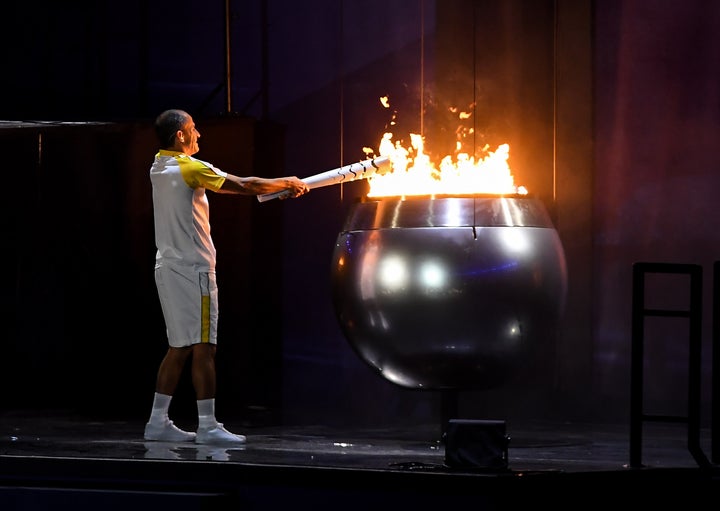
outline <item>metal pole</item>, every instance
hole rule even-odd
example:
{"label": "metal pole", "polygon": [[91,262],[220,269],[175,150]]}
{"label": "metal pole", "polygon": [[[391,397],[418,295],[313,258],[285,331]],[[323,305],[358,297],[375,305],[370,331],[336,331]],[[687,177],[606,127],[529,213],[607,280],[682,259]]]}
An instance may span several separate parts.
{"label": "metal pole", "polygon": [[226,58],[225,62],[226,80],[226,113],[230,114],[232,111],[232,93],[231,95],[232,88],[231,81],[232,76],[231,69],[231,40],[230,17],[231,19],[230,10],[230,0],[225,0],[225,50]]}

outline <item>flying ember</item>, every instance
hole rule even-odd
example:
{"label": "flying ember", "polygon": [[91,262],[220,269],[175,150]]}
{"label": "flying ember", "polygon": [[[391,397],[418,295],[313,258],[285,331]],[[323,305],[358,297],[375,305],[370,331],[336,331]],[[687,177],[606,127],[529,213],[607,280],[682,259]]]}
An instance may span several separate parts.
{"label": "flying ember", "polygon": [[[424,152],[424,138],[418,134],[410,134],[411,147],[404,147],[399,141],[393,141],[393,133],[385,132],[379,146],[379,154],[389,159],[392,165],[392,170],[381,174],[376,174],[367,179],[370,187],[368,197],[395,196],[491,194],[496,195],[527,195],[527,190],[521,186],[516,186],[508,163],[509,155],[509,144],[502,144],[493,152],[487,152],[487,156],[478,160],[461,150],[461,142],[457,143],[458,151],[455,157],[446,154],[438,164],[431,161],[429,156]],[[384,107],[389,107],[386,96],[380,99]],[[458,116],[463,120],[470,115],[462,111]],[[366,148],[365,153],[373,151]]]}

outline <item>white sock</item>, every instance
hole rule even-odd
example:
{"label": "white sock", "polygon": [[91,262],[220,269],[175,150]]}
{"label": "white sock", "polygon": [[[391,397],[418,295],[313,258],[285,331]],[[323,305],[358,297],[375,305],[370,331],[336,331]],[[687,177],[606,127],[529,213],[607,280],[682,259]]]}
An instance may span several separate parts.
{"label": "white sock", "polygon": [[214,428],[218,425],[215,415],[215,398],[210,398],[212,399],[197,400],[198,418],[198,426],[201,428]]}
{"label": "white sock", "polygon": [[153,424],[162,424],[168,421],[168,412],[172,396],[158,393],[156,392],[154,395],[153,405],[150,420]]}

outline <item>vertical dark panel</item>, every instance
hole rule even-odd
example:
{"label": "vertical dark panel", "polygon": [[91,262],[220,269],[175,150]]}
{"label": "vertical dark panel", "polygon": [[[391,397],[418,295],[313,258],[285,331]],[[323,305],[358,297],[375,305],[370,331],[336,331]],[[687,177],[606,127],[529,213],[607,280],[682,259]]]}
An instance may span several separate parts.
{"label": "vertical dark panel", "polygon": [[[510,165],[516,184],[526,186],[532,194],[549,203],[552,199],[554,105],[553,86],[554,2],[550,0],[537,2],[506,1],[502,2],[465,0],[457,2],[438,2],[435,66],[436,94],[432,112],[436,116],[430,136],[438,140],[444,154],[453,154],[455,141],[460,139],[465,150],[479,158],[486,156],[485,147],[494,152],[500,144],[508,143],[510,147]],[[473,115],[469,120],[460,119],[459,113],[464,111]]]}
{"label": "vertical dark panel", "polygon": [[[550,212],[554,212],[553,193],[555,109],[554,96],[554,16],[555,2],[551,0],[534,2],[464,0],[455,2],[437,2],[436,36],[434,62],[435,74],[434,101],[429,122],[428,140],[435,140],[445,154],[455,154],[455,142],[461,142],[463,150],[480,160],[506,142],[510,147],[509,165],[517,185],[525,186],[532,195],[541,199]],[[486,394],[463,392],[461,396],[466,406],[459,411],[464,414],[481,413],[533,413],[548,408],[547,399],[557,374],[553,364],[556,342],[555,335],[549,335],[538,367],[544,367],[546,373],[518,388],[500,388]],[[459,112],[471,113],[471,118],[462,119]]]}
{"label": "vertical dark panel", "polygon": [[[1,360],[0,379],[4,391],[0,403],[1,408],[26,405],[25,393],[29,387],[34,390],[36,385],[31,373],[36,373],[31,365],[44,361],[42,356],[35,358],[32,346],[36,336],[34,325],[47,321],[28,298],[39,288],[30,258],[33,253],[31,249],[33,240],[37,235],[35,228],[37,224],[35,208],[39,199],[38,180],[39,167],[38,156],[39,135],[37,130],[29,127],[20,127],[21,123],[10,123],[0,128],[0,144],[7,166],[15,176],[22,176],[21,184],[11,193],[7,193],[1,204],[3,223],[3,266],[8,273],[2,280],[1,294],[3,335],[1,343],[4,355]],[[15,389],[14,393],[6,390]]]}
{"label": "vertical dark panel", "polygon": [[[282,312],[285,281],[282,260],[285,249],[284,241],[283,202],[277,200],[261,203],[252,198],[252,222],[250,236],[252,242],[251,261],[250,288],[251,311],[253,320],[249,323],[252,342],[243,359],[245,369],[242,392],[244,396],[245,409],[244,414],[248,421],[259,423],[268,421],[277,422],[281,421],[283,373],[283,336],[286,326],[285,318]],[[285,175],[285,130],[283,126],[267,121],[260,121],[255,124],[255,138],[254,173],[263,177],[276,177]]]}
{"label": "vertical dark panel", "polygon": [[[142,234],[146,222],[128,222],[127,213],[133,211],[150,212],[140,199],[150,194],[128,195],[127,179],[132,179],[137,169],[131,167],[128,148],[132,143],[132,130],[127,126],[85,123],[27,123],[32,127],[18,127],[10,133],[3,131],[3,141],[13,144],[6,152],[21,179],[16,200],[5,202],[12,208],[14,263],[12,303],[9,308],[14,314],[12,333],[4,341],[14,355],[6,373],[12,381],[11,404],[26,407],[90,407],[87,411],[98,411],[107,404],[121,408],[123,400],[136,397],[133,386],[138,380],[135,371],[143,361],[134,350],[152,330],[152,318],[139,299],[150,294],[142,291],[144,262],[133,259],[148,252],[129,242],[137,235],[128,233],[128,227],[139,226]],[[140,172],[146,173],[149,163],[146,159]],[[132,203],[125,202],[130,195]]]}
{"label": "vertical dark panel", "polygon": [[[599,360],[594,353],[593,333],[594,325],[593,283],[595,276],[593,265],[593,215],[595,166],[593,162],[594,120],[593,95],[593,7],[591,1],[557,0],[556,73],[556,97],[557,105],[554,219],[566,253],[568,276],[568,297],[560,335],[556,365],[558,376],[556,384],[558,409],[557,414],[585,416],[598,404],[586,397],[592,392],[592,374]],[[611,411],[609,406],[602,411]]]}

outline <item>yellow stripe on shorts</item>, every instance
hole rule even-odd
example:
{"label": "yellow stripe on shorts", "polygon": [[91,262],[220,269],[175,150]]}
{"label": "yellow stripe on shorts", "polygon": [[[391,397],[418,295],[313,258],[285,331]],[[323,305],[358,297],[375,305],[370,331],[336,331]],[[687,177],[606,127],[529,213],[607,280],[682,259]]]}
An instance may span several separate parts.
{"label": "yellow stripe on shorts", "polygon": [[207,273],[200,273],[201,295],[201,335],[200,339],[202,343],[208,343],[210,339],[210,309],[211,301],[209,285],[209,277]]}

